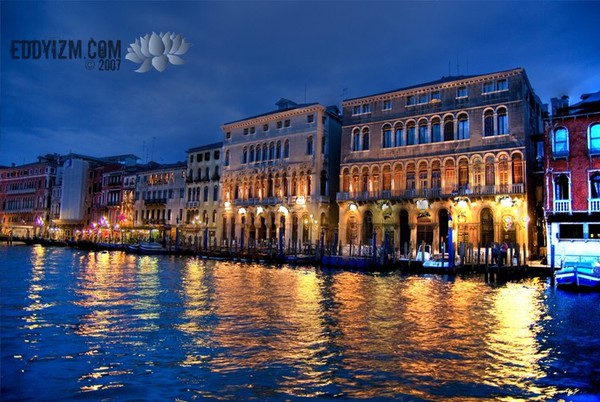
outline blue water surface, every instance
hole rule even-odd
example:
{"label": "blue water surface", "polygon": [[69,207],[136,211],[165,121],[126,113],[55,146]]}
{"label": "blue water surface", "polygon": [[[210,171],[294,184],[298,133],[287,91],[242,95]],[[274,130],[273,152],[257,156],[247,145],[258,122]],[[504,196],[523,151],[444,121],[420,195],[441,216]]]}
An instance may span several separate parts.
{"label": "blue water surface", "polygon": [[90,252],[64,248],[0,246],[1,294],[1,401],[74,400],[84,399],[114,401],[139,400],[167,401],[213,399],[234,400],[369,399],[394,399],[410,401],[521,400],[600,401],[600,294],[591,292],[571,292],[552,288],[546,279],[533,278],[516,282],[488,284],[479,276],[456,277],[392,273],[367,273],[284,266],[268,266],[165,256],[136,256],[118,252]]}

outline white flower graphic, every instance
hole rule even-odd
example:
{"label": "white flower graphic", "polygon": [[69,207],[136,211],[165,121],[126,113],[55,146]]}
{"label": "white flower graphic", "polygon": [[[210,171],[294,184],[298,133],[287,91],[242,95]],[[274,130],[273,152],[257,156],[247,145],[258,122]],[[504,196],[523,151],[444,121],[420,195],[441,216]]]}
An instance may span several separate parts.
{"label": "white flower graphic", "polygon": [[179,34],[169,32],[157,34],[153,32],[152,35],[146,34],[145,36],[135,40],[135,43],[131,43],[125,58],[135,63],[143,63],[135,72],[142,73],[149,71],[153,67],[160,72],[164,71],[169,64],[178,65],[186,63],[180,56],[186,53],[191,45]]}

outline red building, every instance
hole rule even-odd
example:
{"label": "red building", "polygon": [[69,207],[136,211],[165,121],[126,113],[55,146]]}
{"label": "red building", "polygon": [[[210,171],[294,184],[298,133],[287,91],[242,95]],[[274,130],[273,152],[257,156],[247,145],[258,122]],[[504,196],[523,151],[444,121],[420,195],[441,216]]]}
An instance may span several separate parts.
{"label": "red building", "polygon": [[566,259],[585,258],[600,259],[600,92],[582,95],[580,103],[569,106],[568,98],[552,99],[552,114],[545,120],[545,205],[548,245],[555,249],[555,255],[559,260]]}
{"label": "red building", "polygon": [[56,180],[58,161],[58,155],[47,155],[39,158],[38,162],[18,166],[0,167],[0,228],[1,234],[21,237],[48,236],[50,229],[55,229],[50,226],[50,202],[52,189]]}

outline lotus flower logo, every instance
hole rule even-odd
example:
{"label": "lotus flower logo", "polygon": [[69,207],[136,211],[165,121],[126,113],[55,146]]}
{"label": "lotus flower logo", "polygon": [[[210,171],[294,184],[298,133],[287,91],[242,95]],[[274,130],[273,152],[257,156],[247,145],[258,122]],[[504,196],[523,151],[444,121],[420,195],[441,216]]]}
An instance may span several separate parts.
{"label": "lotus flower logo", "polygon": [[135,40],[135,43],[131,43],[125,58],[135,63],[143,63],[135,72],[143,73],[148,71],[153,67],[160,72],[164,71],[169,63],[175,65],[185,64],[185,61],[180,56],[186,53],[191,45],[179,34],[169,33],[171,32],[157,34],[153,32],[152,35],[146,34],[145,36]]}

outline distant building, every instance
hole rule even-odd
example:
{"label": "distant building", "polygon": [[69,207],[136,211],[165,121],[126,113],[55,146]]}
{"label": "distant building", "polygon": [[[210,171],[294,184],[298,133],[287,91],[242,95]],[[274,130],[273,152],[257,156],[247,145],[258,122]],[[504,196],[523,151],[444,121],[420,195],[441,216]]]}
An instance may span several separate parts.
{"label": "distant building", "polygon": [[495,242],[505,242],[532,248],[530,222],[543,221],[534,218],[536,201],[535,184],[528,181],[527,171],[534,158],[534,136],[540,134],[542,129],[541,103],[535,94],[523,69],[519,68],[490,74],[442,78],[436,81],[387,92],[343,101],[340,190],[337,195],[340,211],[340,239],[346,253],[367,252],[374,240],[378,246],[385,240],[403,256],[413,253],[422,242],[431,246],[434,254],[448,249],[449,224],[454,229],[452,243],[484,247]]}
{"label": "distant building", "polygon": [[546,154],[545,173],[546,182],[545,193],[546,198],[544,207],[546,212],[548,244],[554,247],[557,259],[574,259],[585,258],[600,259],[600,92],[582,95],[580,102],[570,106],[567,97],[552,99],[552,113],[545,121]]}
{"label": "distant building", "polygon": [[171,164],[160,164],[151,162],[139,168],[136,174],[136,180],[134,200],[134,219],[133,226],[136,232],[133,236],[139,239],[160,241],[174,245],[177,238],[177,226],[183,219],[185,209],[186,163],[182,162]]}
{"label": "distant building", "polygon": [[222,151],[223,142],[219,142],[193,148],[187,150],[186,206],[185,221],[180,223],[184,224],[184,239],[186,245],[198,248],[213,247],[217,245],[217,217],[219,206],[219,183],[221,175]]}
{"label": "distant building", "polygon": [[4,235],[12,235],[22,237],[32,237],[36,236],[47,237],[54,229],[50,212],[52,189],[55,184],[60,157],[56,155],[47,155],[38,158],[38,162],[18,166],[0,167],[0,233]]}
{"label": "distant building", "polygon": [[338,222],[337,206],[334,199],[338,187],[340,126],[339,112],[335,106],[327,107],[317,103],[297,104],[285,98],[277,102],[278,109],[264,114],[229,123],[223,125],[223,170],[221,180],[221,212],[219,225],[221,245],[232,245],[250,247],[268,247],[277,245],[281,239],[286,249],[290,247],[296,250],[318,241],[322,233],[326,241],[331,242]]}

